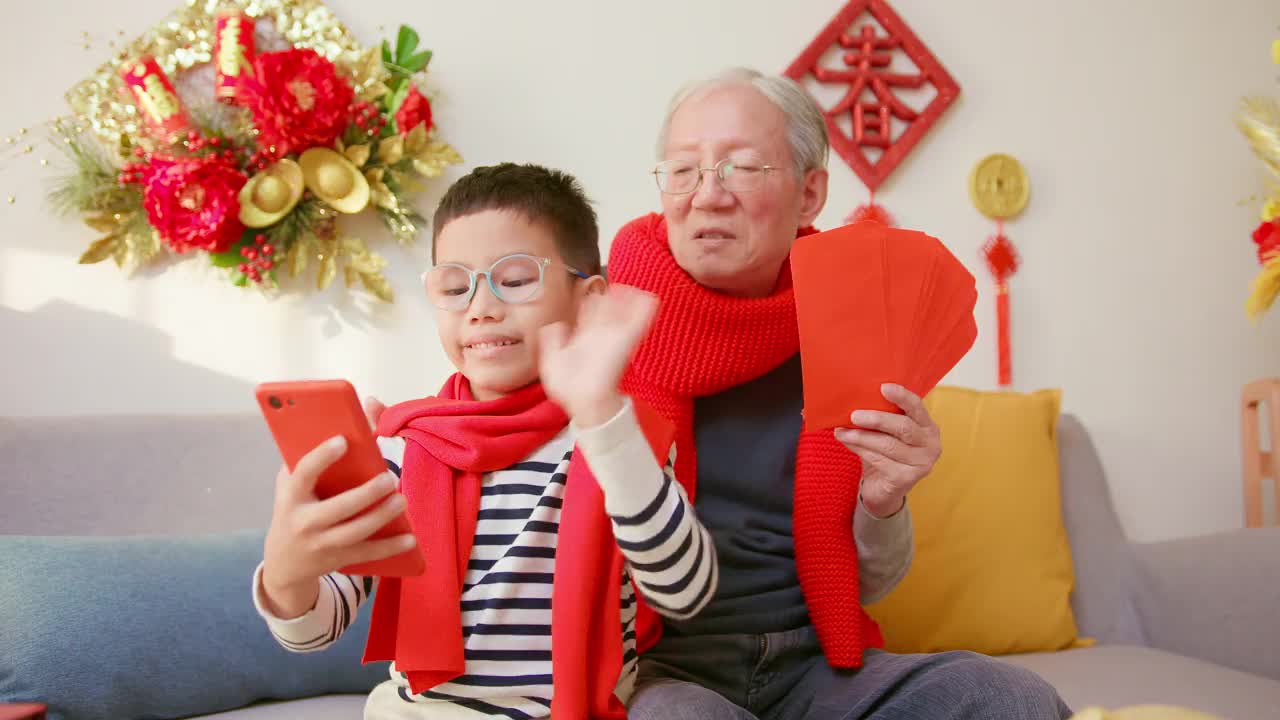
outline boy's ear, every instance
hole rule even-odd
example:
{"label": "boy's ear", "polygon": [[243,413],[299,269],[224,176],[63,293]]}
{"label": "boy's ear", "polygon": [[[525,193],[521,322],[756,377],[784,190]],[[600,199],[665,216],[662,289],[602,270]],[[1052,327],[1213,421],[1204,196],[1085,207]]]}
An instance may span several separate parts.
{"label": "boy's ear", "polygon": [[576,291],[578,299],[582,299],[591,294],[605,294],[608,290],[608,282],[602,275],[594,275],[589,278],[578,281]]}

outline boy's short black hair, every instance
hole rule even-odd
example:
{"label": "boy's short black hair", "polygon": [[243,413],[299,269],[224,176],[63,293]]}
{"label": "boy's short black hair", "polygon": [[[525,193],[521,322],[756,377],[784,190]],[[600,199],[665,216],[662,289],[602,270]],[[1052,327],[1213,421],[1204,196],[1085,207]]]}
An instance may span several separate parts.
{"label": "boy's short black hair", "polygon": [[[452,220],[486,210],[508,210],[523,214],[530,222],[541,223],[551,231],[564,262],[576,269],[591,275],[601,274],[601,265],[596,214],[578,181],[568,173],[532,164],[503,163],[498,165],[478,167],[455,182],[444,195],[434,215],[432,236],[437,239],[443,228]],[[435,260],[434,242],[431,257]]]}

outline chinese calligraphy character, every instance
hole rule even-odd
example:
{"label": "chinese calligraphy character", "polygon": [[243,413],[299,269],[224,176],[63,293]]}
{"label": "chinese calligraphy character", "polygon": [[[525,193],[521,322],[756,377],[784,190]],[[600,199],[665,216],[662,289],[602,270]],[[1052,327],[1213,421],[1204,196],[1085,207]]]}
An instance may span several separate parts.
{"label": "chinese calligraphy character", "polygon": [[[889,72],[893,51],[901,43],[891,36],[878,36],[874,27],[869,24],[862,26],[860,34],[855,37],[843,32],[838,39],[840,46],[854,51],[844,53],[842,59],[848,70],[814,67],[813,75],[821,83],[849,83],[849,89],[843,99],[826,111],[827,116],[833,118],[852,109],[854,138],[857,144],[886,149],[892,144],[890,114],[908,122],[915,120],[918,114],[894,95],[893,87],[920,88],[925,82],[925,77],[919,74],[911,75]],[[877,102],[863,102],[862,97],[869,85]]]}
{"label": "chinese calligraphy character", "polygon": [[158,124],[162,124],[180,111],[176,99],[165,86],[163,81],[157,75],[149,75],[145,78],[143,86],[133,85],[132,88],[139,104],[150,118]]}
{"label": "chinese calligraphy character", "polygon": [[222,74],[233,77],[237,76],[241,73],[242,69],[251,71],[251,66],[241,40],[242,25],[237,22],[228,22],[223,26],[221,35],[219,39],[219,54],[218,59],[219,69]]}

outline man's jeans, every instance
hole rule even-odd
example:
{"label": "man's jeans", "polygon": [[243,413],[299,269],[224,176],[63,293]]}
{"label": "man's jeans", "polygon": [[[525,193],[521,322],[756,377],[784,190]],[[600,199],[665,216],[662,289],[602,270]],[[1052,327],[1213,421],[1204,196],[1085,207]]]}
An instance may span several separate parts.
{"label": "man's jeans", "polygon": [[852,672],[832,669],[823,657],[812,626],[770,635],[732,635],[665,639],[643,656],[637,689],[628,708],[631,720],[904,720],[908,718],[951,720],[1064,720],[1072,714],[1051,686],[1035,674],[974,653],[956,652],[928,655],[897,655],[875,650],[866,652],[863,668]]}

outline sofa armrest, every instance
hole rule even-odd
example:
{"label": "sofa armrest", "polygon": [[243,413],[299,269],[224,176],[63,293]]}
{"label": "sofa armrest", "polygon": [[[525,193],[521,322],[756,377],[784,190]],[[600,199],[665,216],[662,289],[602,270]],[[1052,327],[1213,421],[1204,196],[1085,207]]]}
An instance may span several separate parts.
{"label": "sofa armrest", "polygon": [[1146,637],[1151,646],[1280,680],[1280,528],[1259,528],[1163,542],[1134,545],[1138,576],[1136,599]]}
{"label": "sofa armrest", "polygon": [[1135,562],[1131,545],[1122,528],[1114,507],[1104,468],[1088,432],[1078,418],[1065,413],[1060,417],[1057,430],[1059,452],[1063,521],[1068,534],[1075,574],[1075,584],[1071,602],[1080,634],[1104,644],[1146,645],[1132,593]]}

